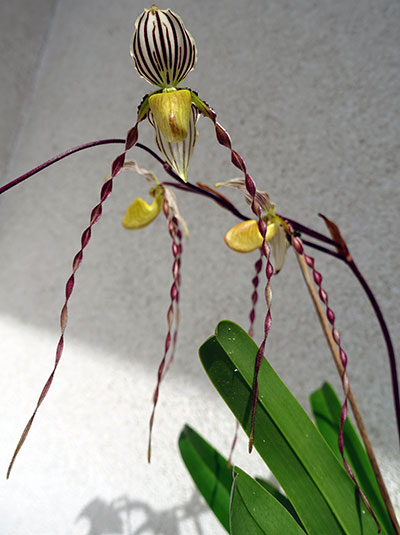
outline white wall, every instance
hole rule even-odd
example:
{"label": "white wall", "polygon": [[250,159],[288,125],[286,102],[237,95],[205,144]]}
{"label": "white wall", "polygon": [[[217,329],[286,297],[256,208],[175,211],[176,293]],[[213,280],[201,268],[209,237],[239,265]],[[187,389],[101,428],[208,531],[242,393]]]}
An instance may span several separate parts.
{"label": "white wall", "polygon": [[[183,255],[182,320],[176,362],[162,389],[155,427],[152,465],[146,463],[147,430],[158,363],[162,355],[172,266],[168,236],[162,217],[139,233],[129,233],[119,222],[132,199],[147,192],[140,176],[119,176],[79,271],[71,304],[65,351],[54,385],[40,412],[8,482],[0,481],[0,520],[3,534],[196,534],[223,533],[196,493],[179,456],[176,443],[181,428],[187,421],[227,454],[234,426],[233,419],[209,383],[198,360],[197,349],[221,319],[231,319],[247,327],[254,256],[238,256],[224,247],[223,234],[236,222],[230,214],[198,196],[177,195],[191,233]],[[375,2],[342,1],[188,1],[174,0],[168,6],[181,15],[196,41],[199,53],[198,66],[186,82],[217,111],[260,189],[267,189],[281,213],[325,232],[318,211],[338,222],[354,256],[380,303],[398,350],[399,346],[399,263],[397,229],[399,221],[399,4],[394,0]],[[134,121],[137,105],[150,86],[136,75],[128,52],[134,21],[147,4],[129,1],[59,0],[52,16],[53,1],[32,4],[21,1],[0,8],[8,13],[0,35],[2,49],[0,107],[3,111],[0,130],[3,183],[65,149],[94,139],[123,136]],[[0,197],[0,281],[1,435],[0,466],[3,473],[52,365],[59,332],[58,319],[72,258],[119,145],[79,153]],[[349,374],[388,485],[399,508],[400,489],[398,451],[387,359],[378,326],[360,286],[344,265],[316,254],[349,358]],[[291,250],[288,262],[273,283],[273,326],[267,356],[304,407],[309,393],[327,379],[339,389],[340,385]],[[201,118],[199,139],[188,178],[209,183],[239,175],[229,163],[229,152],[216,144],[211,123]],[[263,467],[256,455],[246,456],[246,440],[242,434],[236,461],[246,470],[260,474]],[[136,149],[130,155],[164,179],[162,168]],[[153,143],[149,125],[142,125],[141,141]],[[246,208],[239,195],[231,195],[243,212]],[[257,340],[262,336],[262,318],[259,313]],[[141,522],[148,522],[148,531],[140,531]],[[130,528],[122,507],[129,509]]]}

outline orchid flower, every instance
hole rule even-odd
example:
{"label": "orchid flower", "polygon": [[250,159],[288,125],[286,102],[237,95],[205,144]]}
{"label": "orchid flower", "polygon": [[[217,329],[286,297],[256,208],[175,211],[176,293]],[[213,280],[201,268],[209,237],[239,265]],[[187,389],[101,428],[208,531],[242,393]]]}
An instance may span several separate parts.
{"label": "orchid flower", "polygon": [[151,205],[141,198],[135,199],[127,210],[122,221],[123,226],[129,230],[137,230],[145,227],[155,220],[158,215],[162,210],[167,220],[168,231],[172,241],[173,264],[172,269],[173,281],[170,291],[170,305],[167,312],[168,331],[165,340],[164,353],[158,369],[157,382],[153,397],[153,407],[149,424],[148,459],[149,463],[151,459],[151,442],[156,406],[158,401],[160,386],[163,379],[173,361],[177,342],[180,315],[179,306],[179,299],[181,280],[180,268],[181,264],[181,257],[183,248],[181,227],[186,237],[188,237],[188,231],[186,223],[179,210],[175,196],[171,190],[165,185],[160,183],[152,172],[140,167],[133,161],[126,161],[122,169],[133,170],[140,174],[154,186],[148,191],[153,200]]}
{"label": "orchid flower", "polygon": [[[68,313],[68,302],[74,287],[74,276],[82,261],[84,250],[89,242],[92,227],[101,216],[103,204],[111,193],[114,180],[120,172],[126,168],[126,153],[138,143],[138,124],[146,118],[155,130],[156,144],[163,156],[182,182],[186,182],[187,168],[197,137],[196,125],[200,113],[214,123],[217,141],[229,150],[233,165],[244,173],[240,185],[258,221],[249,224],[257,238],[256,224],[261,237],[256,244],[266,261],[265,272],[266,279],[265,296],[267,306],[264,323],[264,335],[257,354],[255,365],[249,451],[252,447],[258,388],[258,373],[265,351],[266,342],[271,326],[271,279],[275,269],[270,261],[271,248],[268,242],[272,236],[268,231],[268,223],[274,229],[277,224],[272,205],[267,194],[261,195],[247,169],[244,159],[233,149],[229,133],[216,121],[216,113],[192,90],[178,87],[196,64],[197,55],[195,42],[179,17],[170,10],[162,10],[153,5],[150,9],[145,9],[136,21],[131,47],[131,52],[137,73],[158,88],[143,98],[138,110],[136,122],[127,134],[124,151],[112,162],[111,173],[103,185],[99,202],[92,211],[89,225],[82,234],[81,247],[73,261],[73,270],[66,286],[66,298],[61,314],[61,335],[56,353],[56,359],[53,371],[40,396],[36,408],[21,437],[10,465],[10,470],[15,458],[27,435],[37,411],[51,384],[62,353]],[[168,222],[168,231],[173,241],[172,250],[174,258],[173,271],[174,282],[171,291],[171,304],[167,314],[168,322],[168,332],[165,344],[165,353],[159,369],[157,386],[154,396],[154,408],[157,402],[159,384],[168,366],[164,368],[171,341],[171,329],[174,318],[179,319],[178,307],[182,245],[178,213],[167,190],[151,178],[155,186],[149,191],[154,200],[151,205],[142,199],[136,199],[126,213],[123,222],[125,227],[133,229],[141,228],[154,220],[162,208]],[[172,358],[176,341],[177,325],[173,335]],[[282,232],[277,228],[273,232],[283,241]],[[154,414],[154,409],[150,423],[150,438]],[[236,236],[242,233],[235,231]],[[279,268],[280,262],[275,262]]]}
{"label": "orchid flower", "polygon": [[[279,216],[275,214],[275,206],[271,201],[269,195],[265,192],[256,190],[256,197],[265,214],[262,219],[267,225],[267,231],[265,237],[265,241],[270,243],[274,260],[274,273],[277,274],[282,269],[289,244],[287,237],[287,223]],[[227,246],[235,252],[244,253],[248,253],[261,248],[264,240],[259,230],[257,221],[252,219],[240,223],[231,228],[225,235],[224,239]],[[243,193],[248,204],[251,204],[251,198],[248,193],[246,188],[244,179],[240,178],[236,178],[223,182],[217,183],[215,187],[226,186],[238,189]]]}
{"label": "orchid flower", "polygon": [[[104,140],[77,147],[52,159],[1,188],[0,194],[51,164],[78,150],[105,143],[124,143],[125,149],[112,163],[111,172],[102,187],[99,202],[91,211],[89,224],[82,234],[81,246],[73,260],[71,274],[66,284],[65,301],[60,315],[61,333],[57,347],[54,367],[40,395],[35,409],[22,434],[9,466],[8,475],[32,425],[35,416],[51,385],[62,354],[68,315],[68,303],[75,284],[75,274],[81,264],[84,250],[90,241],[92,226],[101,218],[103,204],[111,193],[114,179],[122,170],[133,170],[144,176],[152,185],[149,192],[151,204],[140,198],[135,199],[128,209],[123,219],[124,227],[131,230],[141,229],[151,223],[162,211],[167,220],[167,228],[172,241],[173,264],[172,268],[173,282],[170,290],[171,302],[167,313],[168,329],[165,341],[164,354],[158,370],[158,379],[153,398],[153,409],[150,420],[148,459],[151,454],[151,435],[160,385],[174,357],[179,321],[179,299],[181,282],[182,230],[188,235],[186,225],[178,209],[175,197],[166,184],[160,183],[151,172],[141,168],[134,162],[126,160],[126,152],[138,143],[138,124],[146,118],[154,129],[156,146],[165,159],[164,168],[180,182],[179,187],[209,195],[217,202],[237,215],[241,215],[227,199],[208,188],[182,183],[187,181],[188,166],[198,136],[197,125],[200,114],[213,121],[218,142],[229,150],[232,164],[243,173],[243,177],[216,184],[238,188],[242,191],[256,218],[242,222],[230,229],[225,236],[225,243],[235,251],[244,253],[259,249],[261,257],[255,264],[250,332],[254,322],[258,283],[263,259],[266,259],[265,273],[266,279],[265,293],[266,309],[264,324],[264,336],[257,353],[254,374],[249,452],[252,448],[258,389],[258,375],[271,325],[271,278],[282,268],[290,240],[296,253],[304,258],[313,275],[320,299],[326,308],[326,316],[332,328],[332,335],[339,352],[343,368],[342,381],[345,398],[341,414],[339,447],[346,469],[364,498],[344,456],[343,427],[346,418],[349,387],[346,370],[347,357],[342,348],[340,336],[335,326],[335,315],[328,305],[328,296],[322,285],[322,276],[315,268],[314,259],[304,252],[302,240],[295,235],[291,224],[275,213],[275,207],[266,192],[259,191],[248,172],[244,159],[233,149],[230,135],[217,121],[215,111],[192,90],[179,87],[196,64],[197,54],[195,42],[178,15],[169,10],[162,10],[153,5],[137,18],[131,45],[131,53],[137,73],[157,89],[144,97],[138,108],[136,122],[128,132],[125,140]],[[274,267],[270,260],[272,250]],[[314,237],[322,236],[312,231]],[[331,245],[338,243],[328,239]]]}
{"label": "orchid flower", "polygon": [[197,59],[197,52],[195,42],[178,15],[169,10],[162,10],[153,5],[150,9],[146,9],[137,19],[131,46],[131,53],[137,72],[150,83],[160,88],[144,98],[138,110],[137,124],[146,117],[155,130],[155,143],[167,161],[183,181],[187,180],[187,171],[189,163],[198,134],[196,127],[199,115],[198,109],[193,105],[192,91],[178,87],[195,66]]}
{"label": "orchid flower", "polygon": [[123,217],[122,224],[127,230],[137,230],[145,227],[154,221],[163,208],[163,202],[166,202],[173,215],[177,220],[181,226],[187,239],[189,234],[186,222],[179,210],[176,198],[172,191],[165,184],[161,184],[152,172],[144,168],[139,167],[135,161],[126,161],[123,168],[125,170],[132,170],[145,177],[146,180],[154,185],[149,191],[149,195],[154,199],[150,205],[146,201],[141,198],[136,198],[131,204]]}

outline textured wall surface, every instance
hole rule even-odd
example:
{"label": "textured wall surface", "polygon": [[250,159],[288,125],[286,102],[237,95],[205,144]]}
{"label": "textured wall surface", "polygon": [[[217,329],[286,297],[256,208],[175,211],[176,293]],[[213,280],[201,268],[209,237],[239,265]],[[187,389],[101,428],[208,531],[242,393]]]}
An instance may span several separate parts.
{"label": "textured wall surface", "polygon": [[0,4],[0,44],[1,48],[0,61],[1,85],[0,108],[1,125],[0,130],[0,175],[5,172],[6,166],[23,120],[25,111],[29,106],[36,74],[51,22],[55,4],[55,0],[39,0],[33,3],[22,0],[16,0],[12,2],[5,1]]}
{"label": "textured wall surface", "polygon": [[[182,318],[176,360],[162,390],[155,424],[152,465],[146,463],[147,433],[152,393],[164,343],[172,262],[167,229],[162,217],[137,234],[122,229],[120,221],[130,202],[149,188],[140,176],[124,174],[119,177],[85,255],[71,303],[65,350],[57,376],[8,482],[0,479],[0,525],[2,534],[194,534],[224,533],[195,491],[178,454],[177,439],[183,424],[190,423],[226,454],[234,428],[234,420],[205,377],[196,350],[221,319],[232,319],[247,328],[254,255],[237,255],[225,247],[222,236],[237,220],[204,198],[178,193],[179,205],[191,231],[183,256],[181,307]],[[400,178],[400,65],[399,40],[400,6],[397,0],[361,1],[265,0],[172,0],[168,6],[181,15],[198,46],[198,65],[186,80],[217,112],[260,189],[268,190],[280,213],[324,232],[319,212],[337,221],[360,268],[378,298],[396,346],[399,350],[399,249],[396,229],[399,224]],[[134,121],[137,105],[150,86],[136,75],[128,52],[134,21],[146,4],[132,0],[59,0],[52,14],[53,2],[41,0],[29,19],[29,2],[21,0],[7,6],[8,18],[2,18],[0,77],[0,149],[2,184],[65,149],[98,138],[123,137]],[[72,260],[119,145],[78,153],[0,197],[0,406],[1,420],[0,467],[4,474],[13,450],[50,371],[59,334],[59,313]],[[377,322],[359,285],[344,264],[315,253],[349,358],[349,376],[389,488],[400,508],[399,458],[387,358]],[[303,405],[308,408],[308,394],[326,379],[341,388],[293,254],[290,250],[285,267],[273,281],[273,326],[267,351],[268,359]],[[189,180],[211,184],[239,175],[229,162],[229,152],[217,144],[211,122],[200,118],[198,143],[189,169]],[[246,439],[242,433],[235,461],[249,472],[264,475],[257,454],[246,455]],[[162,167],[135,148],[129,155],[164,179]],[[141,141],[153,144],[150,126],[142,124]],[[256,341],[262,335],[262,304],[257,319]],[[239,194],[230,196],[244,212],[247,208]]]}

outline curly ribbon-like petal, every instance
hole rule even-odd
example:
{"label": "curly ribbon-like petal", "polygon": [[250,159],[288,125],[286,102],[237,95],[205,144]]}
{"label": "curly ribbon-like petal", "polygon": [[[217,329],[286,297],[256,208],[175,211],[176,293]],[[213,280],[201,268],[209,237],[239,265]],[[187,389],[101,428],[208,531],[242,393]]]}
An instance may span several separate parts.
{"label": "curly ribbon-like petal", "polygon": [[266,276],[265,296],[267,307],[267,312],[264,321],[264,336],[257,352],[254,371],[250,435],[249,440],[249,452],[252,451],[254,436],[254,426],[258,395],[258,375],[264,353],[266,343],[270,330],[272,321],[271,310],[272,291],[271,290],[271,280],[274,270],[270,260],[271,254],[271,248],[266,240],[267,230],[267,225],[262,216],[263,208],[258,199],[256,184],[247,171],[245,162],[238,152],[233,149],[231,139],[229,134],[217,121],[215,111],[199,98],[196,94],[192,92],[192,102],[202,114],[211,119],[214,124],[217,139],[219,143],[230,150],[231,156],[231,161],[235,167],[243,172],[246,190],[251,200],[250,204],[253,212],[258,219],[258,228],[263,240],[261,249],[266,260],[265,272]]}
{"label": "curly ribbon-like petal", "polygon": [[92,227],[100,218],[102,214],[102,206],[112,192],[113,182],[114,178],[120,173],[123,168],[127,151],[137,143],[138,137],[137,122],[127,133],[124,152],[119,155],[112,163],[110,178],[105,181],[101,189],[100,201],[92,210],[88,227],[83,232],[81,238],[81,247],[75,256],[72,263],[72,273],[66,284],[65,291],[65,301],[60,314],[60,320],[61,334],[58,342],[53,369],[44,386],[41,392],[34,411],[23,431],[13,455],[7,473],[7,479],[11,472],[13,465],[18,454],[27,437],[39,408],[46,396],[52,383],[63,352],[64,344],[64,336],[67,325],[68,315],[68,303],[73,291],[75,283],[75,274],[82,262],[84,249],[87,247],[91,238]]}
{"label": "curly ribbon-like petal", "polygon": [[348,358],[341,344],[341,339],[340,334],[335,325],[335,314],[328,304],[328,294],[322,285],[323,278],[321,274],[315,267],[315,262],[314,258],[305,253],[303,244],[301,239],[295,236],[289,224],[288,229],[291,237],[292,245],[298,255],[303,256],[307,266],[311,269],[314,281],[318,289],[319,298],[325,306],[325,311],[326,317],[331,327],[331,331],[333,339],[338,349],[339,356],[343,371],[341,376],[344,399],[340,414],[340,421],[338,441],[338,445],[342,460],[346,470],[350,477],[353,481],[362,500],[376,522],[379,534],[382,530],[378,520],[358,482],[344,454],[344,441],[343,430],[348,411],[348,400],[350,387],[347,369]]}
{"label": "curly ribbon-like petal", "polygon": [[[168,331],[165,339],[164,354],[158,369],[156,387],[153,396],[153,407],[149,423],[148,454],[148,463],[151,459],[152,433],[154,422],[156,408],[158,401],[161,383],[173,361],[176,347],[180,317],[179,301],[181,281],[180,266],[181,268],[181,257],[183,249],[182,240],[182,233],[180,229],[179,222],[174,213],[173,207],[169,206],[168,201],[164,197],[163,208],[163,212],[167,220],[168,231],[172,240],[172,253],[174,258],[172,268],[173,282],[170,291],[170,305],[167,312]],[[175,328],[172,328],[175,320]]]}

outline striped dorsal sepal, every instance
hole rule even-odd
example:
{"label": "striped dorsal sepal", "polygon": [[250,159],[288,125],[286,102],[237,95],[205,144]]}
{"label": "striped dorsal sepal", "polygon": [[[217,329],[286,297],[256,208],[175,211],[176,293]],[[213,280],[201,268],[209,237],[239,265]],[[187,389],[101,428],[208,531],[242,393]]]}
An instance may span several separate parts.
{"label": "striped dorsal sepal", "polygon": [[138,18],[135,23],[135,32],[133,36],[131,47],[131,55],[138,73],[150,83],[164,89],[178,86],[195,66],[197,59],[197,52],[194,40],[185,27],[181,18],[170,10],[162,10],[153,5],[150,9],[146,9]]}

